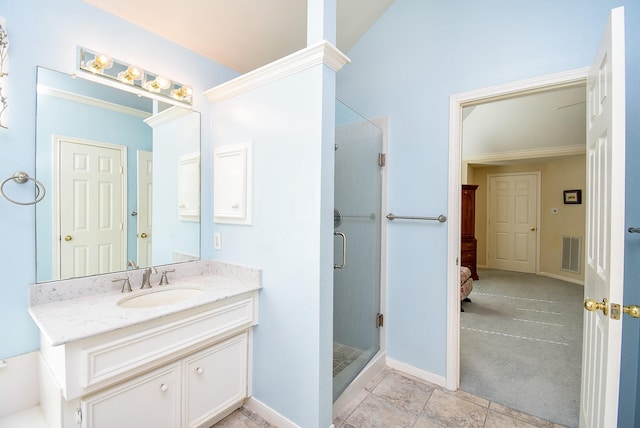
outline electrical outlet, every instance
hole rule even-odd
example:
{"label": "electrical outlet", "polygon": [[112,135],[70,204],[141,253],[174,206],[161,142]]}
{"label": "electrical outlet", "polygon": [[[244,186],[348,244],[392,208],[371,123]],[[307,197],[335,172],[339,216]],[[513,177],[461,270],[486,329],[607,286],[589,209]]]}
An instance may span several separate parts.
{"label": "electrical outlet", "polygon": [[217,250],[221,250],[221,235],[219,232],[215,232],[217,233],[214,233],[214,249]]}

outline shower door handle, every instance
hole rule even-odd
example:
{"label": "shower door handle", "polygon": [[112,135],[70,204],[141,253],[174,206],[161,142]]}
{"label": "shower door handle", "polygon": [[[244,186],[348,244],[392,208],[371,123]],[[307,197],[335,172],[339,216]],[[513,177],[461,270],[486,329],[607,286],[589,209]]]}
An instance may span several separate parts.
{"label": "shower door handle", "polygon": [[346,267],[347,259],[347,239],[346,235],[342,232],[336,232],[338,231],[334,232],[334,236],[340,236],[342,239],[342,262],[340,265],[334,264],[334,269],[343,269]]}

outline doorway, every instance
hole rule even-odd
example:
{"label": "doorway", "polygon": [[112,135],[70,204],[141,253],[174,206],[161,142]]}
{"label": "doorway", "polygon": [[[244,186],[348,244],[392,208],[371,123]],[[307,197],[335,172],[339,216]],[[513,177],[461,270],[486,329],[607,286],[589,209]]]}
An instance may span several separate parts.
{"label": "doorway", "polygon": [[[524,165],[538,162],[542,159],[555,159],[567,156],[585,155],[585,138],[579,144],[551,146],[537,148],[517,146],[520,142],[504,145],[494,144],[491,151],[487,153],[476,152],[462,156],[465,146],[462,124],[463,119],[478,113],[478,107],[483,104],[511,98],[523,98],[529,95],[537,95],[546,91],[570,88],[580,88],[580,93],[584,92],[587,68],[489,89],[451,96],[450,159],[451,192],[460,188],[461,183],[479,183],[474,181],[474,166],[490,169],[502,168],[502,173],[521,173]],[[451,389],[457,389],[460,384],[460,368],[459,339],[460,335],[459,290],[450,287],[452,291],[449,300],[450,316],[449,320],[450,324],[448,339],[449,353],[447,373],[447,386]],[[579,105],[584,106],[584,99],[555,106],[559,110],[567,112]],[[449,208],[450,212],[460,212],[459,201],[451,199]],[[459,223],[454,221],[450,226],[450,236],[459,236],[457,230]],[[460,245],[454,243],[450,260],[456,260]],[[479,267],[487,267],[486,254],[489,250],[484,250]],[[487,239],[486,234],[478,243],[478,247],[486,249]],[[484,178],[480,182],[485,192],[490,183],[484,174]],[[480,199],[484,199],[482,210],[487,213],[487,192]],[[454,283],[453,276],[458,268],[451,266],[451,283]],[[541,216],[554,215],[543,210]],[[457,148],[454,141],[462,142]],[[534,138],[541,133],[532,132]],[[454,183],[456,175],[461,180]]]}
{"label": "doorway", "polygon": [[381,311],[382,197],[382,174],[378,156],[383,150],[383,133],[381,129],[339,101],[336,101],[335,173],[334,206],[334,301],[333,398],[335,402],[376,355],[381,347],[379,316]]}

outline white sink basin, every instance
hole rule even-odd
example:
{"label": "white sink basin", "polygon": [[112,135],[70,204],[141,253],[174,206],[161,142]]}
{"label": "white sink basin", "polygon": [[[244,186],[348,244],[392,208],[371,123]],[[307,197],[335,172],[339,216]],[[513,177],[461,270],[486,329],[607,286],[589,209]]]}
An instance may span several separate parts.
{"label": "white sink basin", "polygon": [[118,301],[118,306],[126,308],[146,308],[169,305],[193,298],[202,293],[202,290],[197,288],[168,288],[155,291],[151,291],[140,295],[124,298]]}

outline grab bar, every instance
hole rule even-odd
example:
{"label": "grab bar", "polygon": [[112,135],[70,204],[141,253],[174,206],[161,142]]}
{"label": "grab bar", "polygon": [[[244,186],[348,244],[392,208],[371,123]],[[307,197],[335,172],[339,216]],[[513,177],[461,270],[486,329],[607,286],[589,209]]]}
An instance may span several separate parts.
{"label": "grab bar", "polygon": [[346,267],[347,259],[347,240],[346,235],[342,232],[340,232],[336,231],[335,233],[334,231],[334,236],[338,236],[342,237],[343,245],[342,244],[343,249],[343,253],[342,262],[340,265],[334,264],[334,269],[343,269]]}
{"label": "grab bar", "polygon": [[444,215],[440,215],[436,217],[432,217],[412,216],[404,216],[394,215],[393,213],[389,213],[386,217],[388,220],[392,221],[396,219],[422,220],[431,220],[435,221],[436,220],[442,223],[446,222],[448,218]]}

